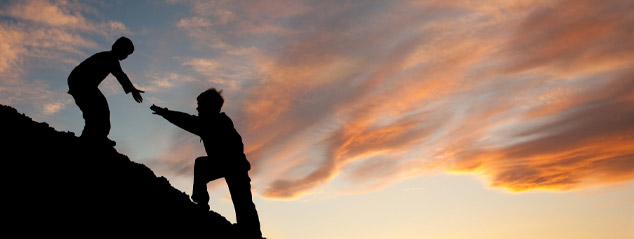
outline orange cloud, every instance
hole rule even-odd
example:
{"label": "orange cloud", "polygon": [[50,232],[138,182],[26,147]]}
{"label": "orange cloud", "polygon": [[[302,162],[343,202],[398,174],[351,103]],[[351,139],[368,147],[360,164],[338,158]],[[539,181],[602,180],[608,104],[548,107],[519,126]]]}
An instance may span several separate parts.
{"label": "orange cloud", "polygon": [[632,65],[634,58],[632,50],[634,46],[631,40],[632,36],[630,19],[634,16],[634,7],[632,2],[624,1],[600,1],[592,0],[574,1],[566,0],[556,2],[551,6],[545,6],[532,11],[519,25],[514,34],[508,42],[503,53],[510,56],[507,72],[516,72],[533,68],[543,68],[547,70],[562,73],[575,74],[589,71],[594,72],[618,69]]}
{"label": "orange cloud", "polygon": [[6,8],[0,11],[0,15],[9,16],[16,19],[24,20],[31,23],[48,27],[55,29],[60,28],[84,31],[85,32],[92,32],[101,34],[108,38],[112,38],[110,34],[114,33],[127,34],[131,33],[123,23],[116,21],[110,21],[102,23],[98,23],[87,20],[81,13],[81,11],[89,11],[86,6],[80,4],[63,1],[33,0],[29,0],[10,4]]}
{"label": "orange cloud", "polygon": [[449,169],[461,171],[475,171],[485,174],[493,187],[503,187],[513,191],[521,191],[541,188],[566,190],[606,183],[630,180],[634,177],[634,165],[631,160],[634,156],[634,117],[631,106],[634,102],[628,97],[634,89],[631,75],[634,71],[628,71],[617,77],[602,79],[610,83],[603,87],[592,91],[582,92],[574,97],[582,99],[557,113],[544,115],[550,119],[545,123],[519,130],[513,135],[531,139],[519,143],[492,149],[472,148],[462,151]]}
{"label": "orange cloud", "polygon": [[68,68],[78,63],[77,59],[71,56],[85,56],[83,49],[93,49],[98,47],[97,43],[86,37],[85,33],[107,35],[109,39],[111,33],[130,33],[121,22],[111,21],[103,23],[98,23],[86,20],[79,10],[85,10],[82,4],[63,1],[16,1],[3,3],[0,16],[12,20],[0,22],[0,97],[0,103],[5,104],[23,106],[29,114],[37,119],[57,112],[64,108],[66,104],[72,102],[65,93],[66,89],[51,89],[60,85],[56,79],[32,79],[27,77],[34,65],[42,64],[51,67]]}
{"label": "orange cloud", "polygon": [[53,26],[85,27],[86,21],[82,16],[73,15],[68,12],[67,9],[63,9],[56,5],[52,4],[46,0],[31,0],[21,4],[17,4],[13,5],[5,11],[9,15],[40,23],[42,23]]}
{"label": "orange cloud", "polygon": [[[222,27],[202,25],[213,29],[215,34],[231,28],[229,36],[219,37],[193,30],[196,39],[211,39],[224,44],[213,44],[213,50],[222,49],[230,57],[230,50],[249,49],[249,77],[228,74],[226,78],[245,83],[240,85],[236,121],[245,141],[248,157],[255,167],[258,187],[264,196],[274,198],[293,198],[312,193],[321,186],[341,179],[350,181],[349,191],[372,189],[438,169],[484,175],[492,186],[517,191],[543,188],[565,190],[634,179],[633,157],[632,72],[633,57],[631,3],[621,1],[495,1],[491,4],[468,1],[381,2],[367,1],[338,5],[327,1],[309,6],[301,5],[275,17],[266,17],[265,10],[242,4],[220,4],[224,12],[206,15],[201,12],[195,16],[222,20]],[[277,31],[254,31],[245,21],[253,23],[255,19]],[[231,69],[233,60],[218,59],[219,64]]]}

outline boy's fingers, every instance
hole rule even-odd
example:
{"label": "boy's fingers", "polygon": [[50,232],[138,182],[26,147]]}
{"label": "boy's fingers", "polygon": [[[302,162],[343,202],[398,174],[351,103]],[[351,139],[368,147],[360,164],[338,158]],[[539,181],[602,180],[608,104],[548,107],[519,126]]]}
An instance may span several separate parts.
{"label": "boy's fingers", "polygon": [[142,98],[139,92],[134,92],[133,95],[134,100],[138,102],[139,103],[140,103],[142,102]]}

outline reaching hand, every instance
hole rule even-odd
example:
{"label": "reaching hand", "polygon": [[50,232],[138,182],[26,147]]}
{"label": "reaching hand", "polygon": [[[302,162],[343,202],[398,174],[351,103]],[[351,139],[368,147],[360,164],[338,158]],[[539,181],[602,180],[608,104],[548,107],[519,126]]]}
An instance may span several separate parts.
{"label": "reaching hand", "polygon": [[143,99],[141,95],[141,93],[144,93],[144,91],[136,89],[135,89],[131,91],[133,97],[136,102],[141,103],[142,103]]}
{"label": "reaching hand", "polygon": [[153,114],[162,115],[163,115],[164,112],[167,111],[167,108],[165,108],[159,107],[153,104],[150,108],[153,112],[154,110]]}

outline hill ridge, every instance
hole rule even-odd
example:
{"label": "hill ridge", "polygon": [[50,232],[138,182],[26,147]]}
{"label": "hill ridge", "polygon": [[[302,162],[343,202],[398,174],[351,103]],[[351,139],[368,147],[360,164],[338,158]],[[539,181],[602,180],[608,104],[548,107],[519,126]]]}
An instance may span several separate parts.
{"label": "hill ridge", "polygon": [[5,165],[3,175],[5,218],[11,219],[6,228],[27,235],[38,235],[93,236],[126,234],[164,237],[173,234],[212,238],[234,238],[237,232],[229,221],[213,211],[207,212],[202,211],[191,202],[188,195],[172,187],[166,178],[156,176],[153,171],[146,166],[132,161],[112,147],[90,145],[83,142],[71,132],[59,132],[46,123],[34,121],[10,106],[0,105],[1,133],[0,140],[2,161]]}

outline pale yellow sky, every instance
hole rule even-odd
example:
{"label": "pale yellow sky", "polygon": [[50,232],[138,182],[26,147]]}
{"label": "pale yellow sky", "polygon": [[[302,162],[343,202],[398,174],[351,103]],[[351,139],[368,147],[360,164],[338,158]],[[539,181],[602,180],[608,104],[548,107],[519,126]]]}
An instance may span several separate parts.
{"label": "pale yellow sky", "polygon": [[[120,65],[137,87],[146,91],[144,104],[136,104],[110,76],[100,87],[110,104],[112,127],[110,138],[117,141],[117,150],[165,177],[179,190],[191,193],[193,159],[204,154],[200,140],[152,115],[148,107],[153,104],[194,114],[196,95],[210,87],[223,88],[226,101],[223,110],[231,117],[244,140],[247,155],[252,164],[253,189],[266,238],[575,238],[620,239],[633,238],[634,120],[634,2],[618,0],[504,0],[338,1],[263,0],[257,1],[197,0],[139,1],[95,1],[31,0],[0,2],[0,104],[10,105],[39,121],[46,121],[59,130],[80,133],[83,125],[82,115],[67,92],[66,78],[75,65],[96,52],[109,50],[112,42],[123,34],[133,40],[136,51]],[[233,220],[233,210],[223,180],[209,185],[212,195],[211,208]]]}

